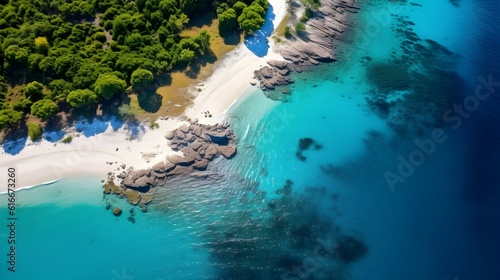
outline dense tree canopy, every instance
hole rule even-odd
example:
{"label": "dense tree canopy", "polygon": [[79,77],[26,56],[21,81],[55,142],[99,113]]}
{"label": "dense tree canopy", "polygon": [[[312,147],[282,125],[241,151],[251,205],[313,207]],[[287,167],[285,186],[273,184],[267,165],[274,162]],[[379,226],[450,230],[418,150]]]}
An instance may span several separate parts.
{"label": "dense tree canopy", "polygon": [[224,35],[234,30],[238,27],[237,23],[237,15],[234,9],[230,8],[223,12],[218,15],[219,24],[218,28],[221,35]]}
{"label": "dense tree canopy", "polygon": [[31,114],[39,118],[44,121],[46,120],[53,115],[58,112],[58,108],[57,104],[53,101],[48,99],[43,99],[34,103],[31,107]]}
{"label": "dense tree canopy", "polygon": [[0,110],[0,128],[4,128],[5,126],[14,124],[20,121],[23,117],[23,113],[14,110],[9,108],[9,109]]}
{"label": "dense tree canopy", "polygon": [[30,99],[34,101],[38,100],[42,98],[43,84],[40,83],[36,81],[29,83],[25,86],[24,91],[26,96],[30,98]]}
{"label": "dense tree canopy", "polygon": [[88,106],[93,104],[98,101],[97,100],[97,96],[95,92],[91,90],[87,89],[79,89],[69,93],[66,98],[67,103],[74,107],[78,108]]}
{"label": "dense tree canopy", "polygon": [[154,77],[151,71],[139,68],[132,73],[131,78],[131,85],[135,87],[144,87],[149,85],[154,81]]}
{"label": "dense tree canopy", "polygon": [[[229,1],[226,3],[221,3],[218,8],[217,11],[219,23],[219,32],[221,35],[225,35],[232,31],[239,29],[247,34],[252,34],[261,28],[265,21],[265,17],[268,6],[268,0],[256,0],[254,1]],[[227,4],[230,3],[234,3],[232,7]]]}
{"label": "dense tree canopy", "polygon": [[42,135],[42,130],[39,124],[37,123],[31,122],[29,122],[26,124],[28,129],[28,134],[29,138],[33,141],[37,141],[37,140],[41,139]]}
{"label": "dense tree canopy", "polygon": [[101,74],[98,78],[94,85],[96,93],[103,98],[108,99],[124,91],[126,86],[126,82],[115,75],[111,74]]}
{"label": "dense tree canopy", "polygon": [[105,102],[123,92],[129,86],[151,83],[154,76],[173,70],[182,70],[198,58],[210,51],[210,34],[203,30],[193,37],[181,36],[182,32],[192,17],[212,13],[217,16],[221,35],[234,30],[251,34],[261,27],[268,5],[267,0],[142,0],[133,1],[105,0],[101,1],[31,0],[1,0],[0,8],[0,128],[18,123],[25,115],[30,113],[45,120],[62,108],[69,108],[65,103],[77,107],[98,102]]}

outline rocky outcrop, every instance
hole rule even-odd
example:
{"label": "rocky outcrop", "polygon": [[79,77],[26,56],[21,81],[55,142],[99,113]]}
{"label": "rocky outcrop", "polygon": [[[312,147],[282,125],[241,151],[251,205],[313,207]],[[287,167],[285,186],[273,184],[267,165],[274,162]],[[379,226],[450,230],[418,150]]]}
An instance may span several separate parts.
{"label": "rocky outcrop", "polygon": [[290,70],[287,62],[281,61],[268,61],[269,66],[265,66],[262,68],[254,72],[255,78],[260,81],[260,85],[261,89],[266,90],[274,90],[278,86],[282,86],[290,84],[294,82],[289,76]]}
{"label": "rocky outcrop", "polygon": [[265,66],[254,72],[256,78],[260,83],[261,90],[273,90],[278,86],[283,86],[293,83],[292,79],[287,76],[292,72],[301,72],[321,63],[327,63],[335,61],[335,51],[339,43],[346,39],[342,35],[352,27],[350,20],[351,15],[358,12],[360,8],[358,1],[354,0],[319,0],[321,4],[317,10],[313,10],[314,16],[309,19],[306,24],[306,30],[294,36],[288,44],[280,51],[285,61],[268,61],[269,66]]}
{"label": "rocky outcrop", "polygon": [[124,171],[116,177],[122,180],[120,186],[115,185],[111,180],[103,186],[105,194],[113,193],[127,198],[128,202],[134,205],[139,205],[144,212],[145,210],[145,205],[153,200],[153,194],[157,187],[165,185],[171,176],[183,176],[198,171],[203,171],[207,169],[211,161],[220,155],[228,159],[233,158],[237,151],[235,143],[236,137],[228,124],[204,125],[196,122],[189,125],[184,125],[173,131],[167,133],[166,139],[170,139],[170,145],[172,149],[180,153],[168,156],[163,162],[159,162],[155,164],[149,169]]}

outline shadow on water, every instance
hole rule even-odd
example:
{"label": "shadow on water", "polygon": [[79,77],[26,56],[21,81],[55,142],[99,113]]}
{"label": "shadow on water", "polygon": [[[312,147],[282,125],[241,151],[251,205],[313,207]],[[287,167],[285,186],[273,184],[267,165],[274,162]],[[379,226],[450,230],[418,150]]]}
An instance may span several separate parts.
{"label": "shadow on water", "polygon": [[273,20],[276,18],[274,12],[273,7],[270,3],[266,15],[264,24],[260,30],[255,32],[251,37],[247,38],[244,42],[245,46],[257,56],[260,57],[264,57],[268,52],[269,46],[267,37],[271,35],[274,30]]}

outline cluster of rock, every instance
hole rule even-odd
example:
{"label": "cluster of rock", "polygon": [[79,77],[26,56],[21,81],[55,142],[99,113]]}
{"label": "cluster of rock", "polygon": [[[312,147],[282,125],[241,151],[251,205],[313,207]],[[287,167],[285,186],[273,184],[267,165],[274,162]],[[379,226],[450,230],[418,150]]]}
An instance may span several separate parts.
{"label": "cluster of rock", "polygon": [[232,158],[236,153],[236,136],[227,124],[205,125],[196,122],[189,125],[184,125],[170,132],[164,137],[171,142],[169,144],[173,151],[181,151],[181,154],[169,155],[164,161],[156,163],[149,169],[124,171],[115,177],[122,180],[120,186],[115,185],[113,182],[109,182],[104,185],[104,192],[108,194],[112,193],[118,195],[125,196],[130,203],[134,205],[139,205],[144,209],[146,204],[152,201],[154,192],[156,191],[155,187],[165,185],[169,177],[189,174],[195,171],[202,171],[207,169],[209,162],[221,155],[228,159]]}
{"label": "cluster of rock", "polygon": [[289,67],[289,63],[284,61],[272,60],[266,63],[270,66],[265,66],[258,70],[254,71],[254,75],[257,80],[259,80],[261,89],[264,90],[274,90],[278,86],[284,86],[290,84],[294,82],[289,76],[291,71]]}
{"label": "cluster of rock", "polygon": [[337,47],[338,43],[343,40],[343,33],[352,28],[350,21],[351,14],[357,13],[360,8],[358,1],[354,0],[319,0],[321,4],[319,8],[313,11],[315,16],[310,18],[306,24],[307,27],[305,31],[295,37],[286,47],[281,49],[281,54],[286,61],[270,61],[269,65],[255,71],[255,77],[260,83],[261,90],[274,90],[276,86],[281,86],[293,83],[293,80],[288,77],[291,71],[299,73],[315,65],[322,63],[326,63],[335,61],[334,51]]}

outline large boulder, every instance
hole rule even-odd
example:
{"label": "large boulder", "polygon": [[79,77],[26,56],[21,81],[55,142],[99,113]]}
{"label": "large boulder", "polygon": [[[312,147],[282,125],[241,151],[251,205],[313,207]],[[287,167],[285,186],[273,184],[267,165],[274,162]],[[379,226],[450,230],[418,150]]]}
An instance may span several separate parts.
{"label": "large boulder", "polygon": [[173,163],[177,165],[187,166],[194,162],[195,161],[195,157],[189,157],[189,158],[177,155],[170,155],[169,157],[168,155],[168,160]]}
{"label": "large boulder", "polygon": [[175,136],[176,132],[175,129],[174,131],[171,131],[166,134],[165,138],[168,140],[173,140]]}
{"label": "large boulder", "polygon": [[185,133],[185,134],[189,132],[190,128],[188,125],[183,125],[179,128],[177,129],[179,130],[184,133]]}
{"label": "large boulder", "polygon": [[120,216],[122,213],[122,209],[118,208],[120,207],[115,207],[113,210],[113,214],[116,216]]}
{"label": "large boulder", "polygon": [[154,185],[156,185],[157,182],[156,179],[161,179],[166,177],[166,173],[158,173],[154,171],[152,173],[152,177],[156,178],[155,179],[155,180],[153,184]]}
{"label": "large boulder", "polygon": [[193,173],[193,167],[191,166],[185,166],[177,165],[173,170],[169,171],[168,175],[171,176],[186,175],[191,173],[192,171]]}
{"label": "large boulder", "polygon": [[218,151],[216,147],[213,145],[209,145],[205,152],[204,158],[210,160],[211,160],[218,155]]}
{"label": "large boulder", "polygon": [[198,125],[197,125],[193,127],[192,134],[194,134],[194,135],[199,137],[201,136],[203,132],[202,127],[201,127]]}
{"label": "large boulder", "polygon": [[202,143],[198,141],[194,141],[196,142],[193,142],[190,146],[192,149],[196,151],[197,150],[202,146]]}
{"label": "large boulder", "polygon": [[179,128],[177,131],[176,129],[175,136],[176,138],[181,140],[185,139],[185,133],[183,133]]}
{"label": "large boulder", "polygon": [[131,189],[126,189],[124,193],[124,194],[126,197],[128,202],[134,205],[137,205],[139,202],[141,198],[140,193]]}
{"label": "large boulder", "polygon": [[171,162],[167,159],[165,162],[165,172],[167,172],[173,169],[174,167],[175,169],[176,164],[175,164]]}
{"label": "large boulder", "polygon": [[185,141],[189,143],[191,143],[195,141],[196,139],[196,138],[193,134],[189,132],[189,133],[186,134]]}
{"label": "large boulder", "polygon": [[141,194],[141,203],[146,204],[150,203],[153,199],[153,195],[149,194]]}
{"label": "large boulder", "polygon": [[184,155],[187,160],[190,161],[193,159],[196,160],[201,160],[201,156],[195,151],[190,147],[186,147],[181,150],[182,151]]}
{"label": "large boulder", "polygon": [[205,159],[200,160],[202,161],[198,161],[193,164],[192,165],[193,168],[197,170],[206,170],[207,166],[208,168],[209,161]]}
{"label": "large boulder", "polygon": [[224,157],[229,159],[233,157],[236,153],[236,146],[234,145],[230,145],[228,146],[216,146],[217,149],[219,153],[223,155]]}
{"label": "large boulder", "polygon": [[155,171],[153,172],[160,173],[164,173],[165,171],[165,164],[164,162],[160,162],[156,164],[151,168]]}

